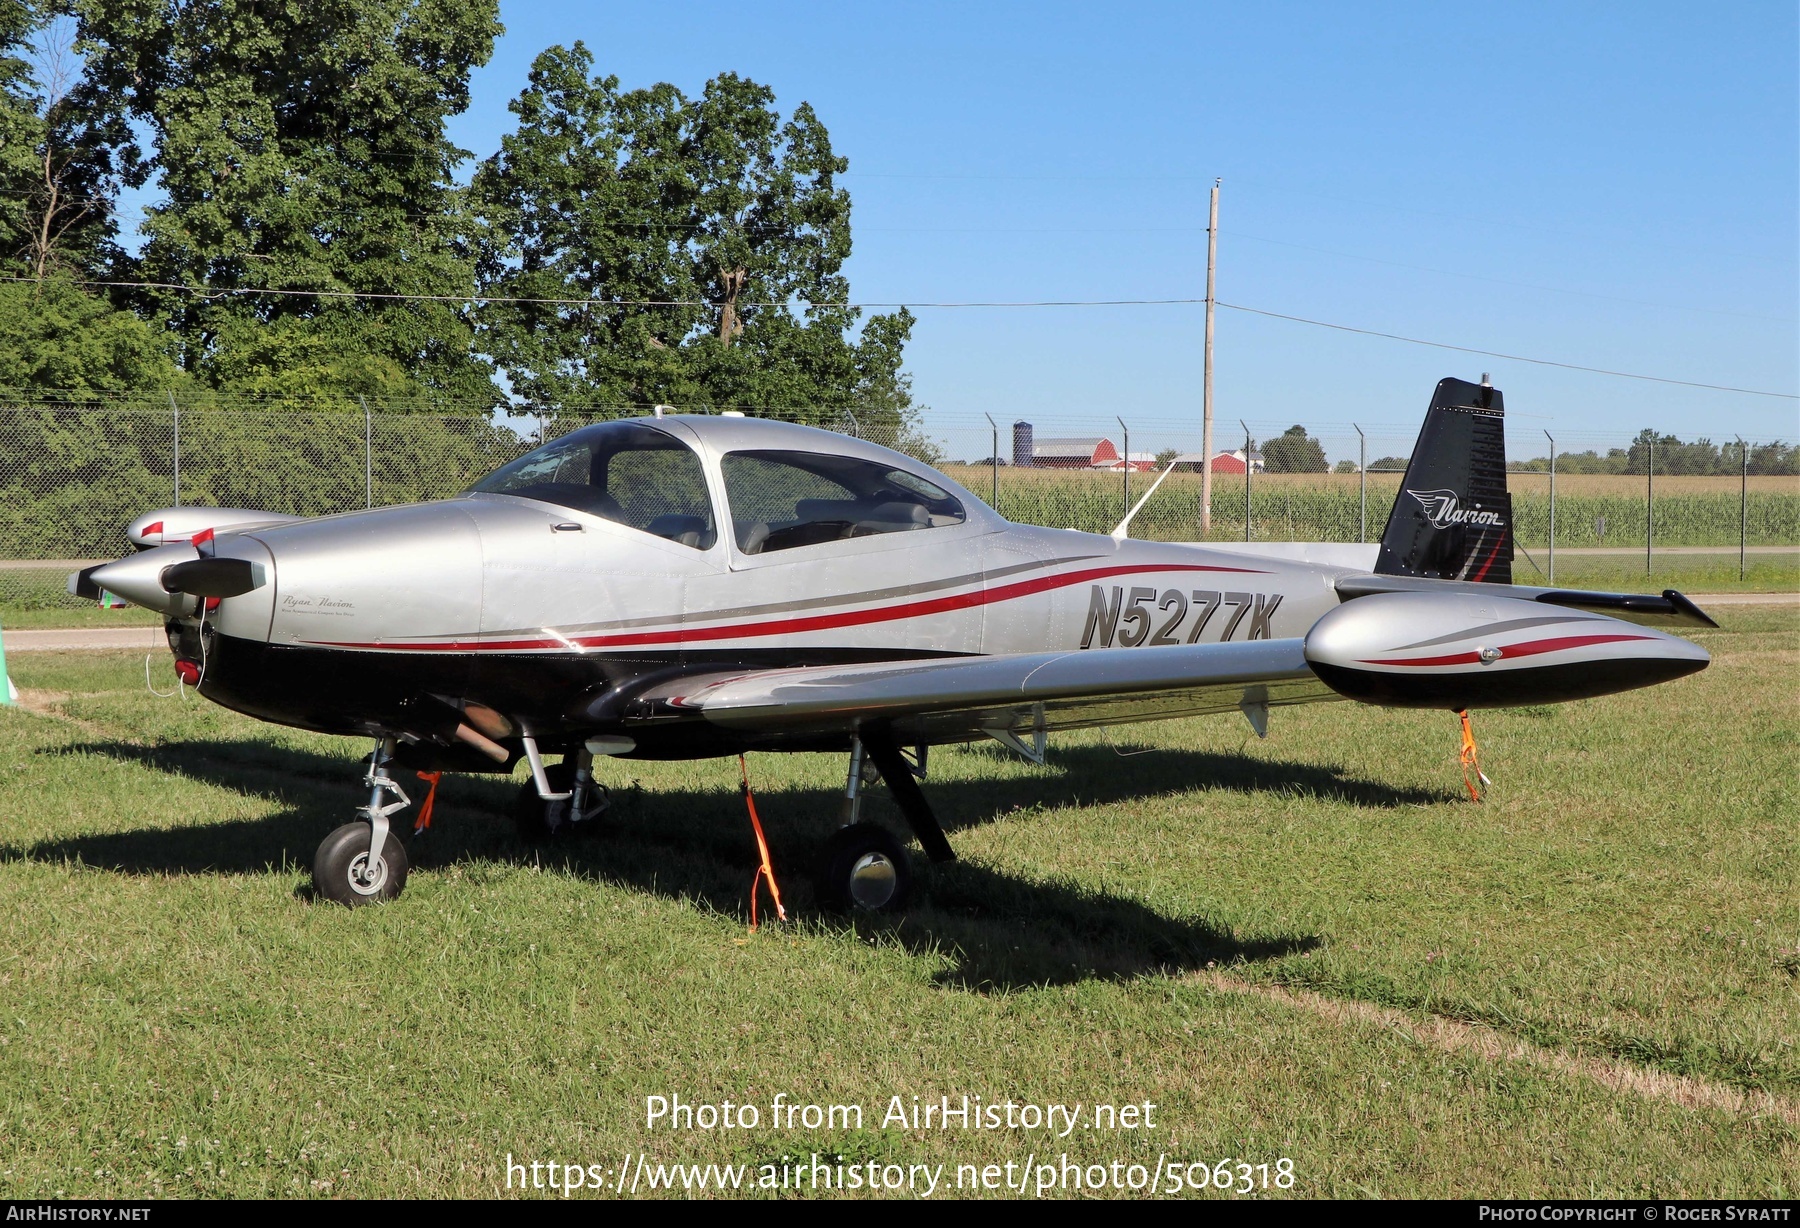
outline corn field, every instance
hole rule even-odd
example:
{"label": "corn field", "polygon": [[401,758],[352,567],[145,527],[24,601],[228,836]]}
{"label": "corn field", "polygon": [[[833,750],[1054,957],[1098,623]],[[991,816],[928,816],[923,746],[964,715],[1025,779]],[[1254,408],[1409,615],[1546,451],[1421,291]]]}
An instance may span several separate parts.
{"label": "corn field", "polygon": [[[1364,521],[1356,478],[1327,482],[1305,475],[1253,475],[1249,540],[1354,542],[1362,538]],[[1121,475],[1010,471],[999,469],[998,510],[1014,521],[1106,533],[1121,519],[1126,505]],[[1568,483],[1579,490],[1611,485],[1609,493],[1572,493],[1559,485],[1556,510],[1557,546],[1639,546],[1644,542],[1646,497],[1643,478],[1589,478]],[[1681,478],[1677,493],[1656,493],[1654,532],[1656,544],[1671,546],[1737,546],[1740,532],[1740,488],[1731,478]],[[1753,478],[1745,510],[1747,542],[1753,545],[1800,544],[1800,483],[1790,478]],[[1132,536],[1160,540],[1198,540],[1199,476],[1177,473],[1169,477],[1131,521]],[[1511,480],[1516,538],[1530,547],[1549,541],[1550,503],[1547,482],[1539,475],[1517,475]],[[1242,475],[1217,475],[1214,482],[1212,539],[1245,540],[1245,491]],[[1397,475],[1372,475],[1367,490],[1366,541],[1378,540],[1398,491]],[[993,473],[979,466],[951,466],[945,471],[983,498],[992,497]],[[1132,502],[1149,489],[1154,475],[1133,474]]]}

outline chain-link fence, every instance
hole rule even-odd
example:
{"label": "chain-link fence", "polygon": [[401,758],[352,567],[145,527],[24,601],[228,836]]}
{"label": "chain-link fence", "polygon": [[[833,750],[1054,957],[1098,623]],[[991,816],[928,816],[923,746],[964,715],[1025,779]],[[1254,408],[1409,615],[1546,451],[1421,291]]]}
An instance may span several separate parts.
{"label": "chain-link fence", "polygon": [[[145,510],[176,505],[230,506],[314,515],[451,496],[524,452],[592,421],[646,415],[642,409],[584,409],[543,416],[489,412],[394,412],[363,405],[189,406],[160,393],[157,398],[0,403],[0,604],[41,608],[69,601],[61,590],[68,561],[115,558],[129,550],[122,527]],[[1214,436],[1210,524],[1202,534],[1202,442],[1197,422],[1090,416],[934,414],[908,426],[882,426],[871,412],[748,409],[752,415],[808,421],[927,459],[1015,522],[1109,532],[1170,464],[1175,468],[1132,520],[1133,536],[1165,540],[1374,541],[1382,534],[1418,424],[1315,424],[1299,437],[1275,422],[1235,422]],[[1776,474],[1705,474],[1642,473],[1569,472],[1567,468],[1620,467],[1631,444],[1615,437],[1557,432],[1560,473],[1548,473],[1549,444],[1535,450],[1514,430],[1512,490],[1518,541],[1529,549],[1546,547],[1553,522],[1557,548],[1800,545],[1800,479]],[[1792,463],[1793,452],[1766,440],[1760,450],[1731,454],[1765,468]]]}

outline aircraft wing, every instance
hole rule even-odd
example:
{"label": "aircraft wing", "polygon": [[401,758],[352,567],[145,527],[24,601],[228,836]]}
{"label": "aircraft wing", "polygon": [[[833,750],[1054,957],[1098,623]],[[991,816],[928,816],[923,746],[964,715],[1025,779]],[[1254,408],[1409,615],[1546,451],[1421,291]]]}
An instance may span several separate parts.
{"label": "aircraft wing", "polygon": [[638,695],[625,711],[627,723],[700,718],[731,730],[792,736],[847,733],[864,723],[887,722],[898,741],[941,742],[968,740],[989,732],[1019,734],[1222,712],[1243,707],[1256,723],[1268,707],[1338,699],[1307,664],[1301,638],[1143,648],[974,656],[709,674],[671,680]]}

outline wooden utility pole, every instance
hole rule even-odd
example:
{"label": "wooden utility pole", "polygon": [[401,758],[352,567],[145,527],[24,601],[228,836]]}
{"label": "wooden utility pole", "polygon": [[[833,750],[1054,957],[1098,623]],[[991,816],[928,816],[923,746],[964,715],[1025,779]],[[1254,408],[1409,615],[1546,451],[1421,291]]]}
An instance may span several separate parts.
{"label": "wooden utility pole", "polygon": [[1202,481],[1200,516],[1200,533],[1203,540],[1210,533],[1211,512],[1214,404],[1213,388],[1214,295],[1217,245],[1216,241],[1220,179],[1216,179],[1210,194],[1206,286],[1203,368],[1203,398]]}

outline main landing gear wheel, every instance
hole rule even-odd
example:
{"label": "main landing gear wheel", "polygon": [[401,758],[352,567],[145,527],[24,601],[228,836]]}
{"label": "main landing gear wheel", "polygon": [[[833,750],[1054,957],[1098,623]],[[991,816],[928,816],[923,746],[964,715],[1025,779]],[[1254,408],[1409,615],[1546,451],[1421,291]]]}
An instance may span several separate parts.
{"label": "main landing gear wheel", "polygon": [[839,829],[825,842],[816,889],[820,904],[828,910],[888,913],[903,910],[912,892],[912,873],[908,856],[897,838],[885,828],[871,822],[857,822]]}
{"label": "main landing gear wheel", "polygon": [[403,891],[409,870],[405,846],[394,832],[387,833],[380,856],[370,865],[371,826],[365,822],[352,822],[332,831],[318,847],[313,866],[313,880],[316,891],[323,898],[352,907],[393,899]]}
{"label": "main landing gear wheel", "polygon": [[[517,834],[523,843],[535,845],[568,839],[597,829],[596,818],[609,806],[609,794],[598,781],[590,781],[588,802],[584,819],[572,821],[570,799],[549,801],[539,796],[535,783],[529,776],[516,794],[512,808],[512,814]],[[568,763],[545,765],[545,777],[551,793],[571,792],[576,768]]]}

